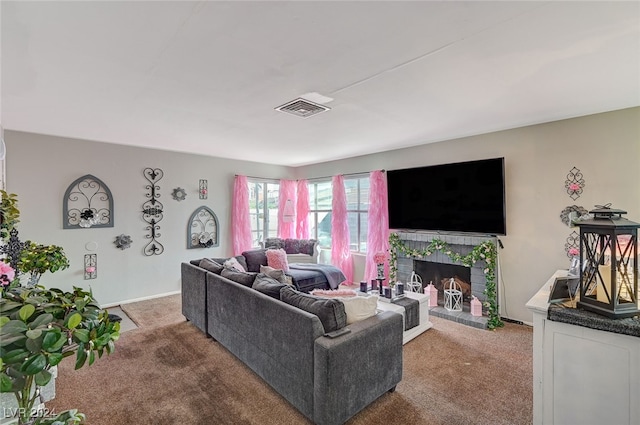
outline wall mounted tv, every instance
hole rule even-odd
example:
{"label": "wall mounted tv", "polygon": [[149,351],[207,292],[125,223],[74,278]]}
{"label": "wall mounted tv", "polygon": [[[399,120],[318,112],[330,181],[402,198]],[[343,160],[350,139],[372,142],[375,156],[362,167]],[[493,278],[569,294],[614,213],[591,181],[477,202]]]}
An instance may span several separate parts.
{"label": "wall mounted tv", "polygon": [[506,235],[504,158],[489,159],[387,171],[389,215],[389,228],[394,229],[401,229],[476,233],[494,235]]}

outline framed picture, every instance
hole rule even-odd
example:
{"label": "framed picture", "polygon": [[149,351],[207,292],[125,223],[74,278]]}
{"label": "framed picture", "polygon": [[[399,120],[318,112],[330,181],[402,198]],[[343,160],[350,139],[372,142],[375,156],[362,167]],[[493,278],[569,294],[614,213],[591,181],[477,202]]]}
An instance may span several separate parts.
{"label": "framed picture", "polygon": [[549,296],[549,303],[561,303],[567,301],[572,301],[575,297],[579,287],[579,277],[571,276],[565,277],[557,277],[554,282],[551,289]]}

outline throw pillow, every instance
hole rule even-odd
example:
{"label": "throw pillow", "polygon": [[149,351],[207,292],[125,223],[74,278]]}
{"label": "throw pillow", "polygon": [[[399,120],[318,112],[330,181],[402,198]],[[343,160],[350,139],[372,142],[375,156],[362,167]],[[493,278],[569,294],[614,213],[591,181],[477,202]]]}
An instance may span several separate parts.
{"label": "throw pillow", "polygon": [[[244,257],[245,256],[239,255],[238,256],[232,257],[231,258],[235,258],[243,268],[246,272],[247,268],[246,261]],[[229,258],[230,257],[225,257],[227,258],[212,258],[212,259],[220,264],[224,264]]]}
{"label": "throw pillow", "polygon": [[358,295],[356,291],[349,289],[328,290],[320,289],[315,289],[310,292],[311,295],[328,298],[333,297],[353,297]]}
{"label": "throw pillow", "polygon": [[267,264],[266,249],[256,249],[242,252],[247,264],[247,271],[252,272],[260,272],[260,267]]}
{"label": "throw pillow", "polygon": [[351,324],[356,322],[373,316],[377,314],[377,309],[378,295],[372,295],[370,296],[361,296],[340,298],[344,305],[346,314],[346,323]]}
{"label": "throw pillow", "polygon": [[313,255],[316,240],[312,239],[284,239],[284,249],[287,254],[300,254]]}
{"label": "throw pillow", "polygon": [[233,269],[226,268],[222,270],[221,275],[222,276],[228,279],[241,284],[248,287],[252,287],[252,285],[258,273],[245,272],[241,272]]}
{"label": "throw pillow", "polygon": [[267,238],[265,241],[264,246],[265,248],[274,249],[284,248],[284,240],[281,238],[276,238]]}
{"label": "throw pillow", "polygon": [[269,249],[266,251],[267,261],[267,265],[276,269],[280,269],[286,272],[290,269],[289,268],[286,253],[281,247],[280,249]]}
{"label": "throw pillow", "polygon": [[223,265],[225,269],[234,269],[241,272],[247,272],[246,268],[243,267],[235,257],[232,257],[225,261]]}
{"label": "throw pillow", "polygon": [[252,288],[258,291],[274,298],[280,300],[280,292],[282,288],[288,286],[284,283],[282,283],[264,274],[260,273],[256,277],[252,285]]}
{"label": "throw pillow", "polygon": [[224,268],[223,265],[222,265],[215,261],[211,259],[207,258],[203,258],[199,263],[199,267],[212,272],[219,275]]}
{"label": "throw pillow", "polygon": [[331,332],[341,328],[345,327],[347,323],[345,309],[343,302],[337,299],[325,299],[316,297],[303,293],[297,291],[290,286],[287,286],[281,289],[280,295],[280,299],[286,303],[318,316],[324,328],[325,332]]}
{"label": "throw pillow", "polygon": [[267,266],[260,266],[260,273],[264,274],[280,282],[285,284],[292,285],[292,278],[286,275],[283,270]]}

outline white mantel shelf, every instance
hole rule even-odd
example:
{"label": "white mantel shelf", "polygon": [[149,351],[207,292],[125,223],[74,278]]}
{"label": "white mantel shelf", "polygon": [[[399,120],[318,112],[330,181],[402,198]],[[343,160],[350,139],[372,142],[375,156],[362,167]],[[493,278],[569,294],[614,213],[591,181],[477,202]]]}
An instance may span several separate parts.
{"label": "white mantel shelf", "polygon": [[567,270],[560,270],[555,272],[526,305],[533,313],[534,332],[533,341],[533,367],[534,425],[635,425],[640,424],[640,338],[571,324],[547,320],[549,292],[556,277],[566,276]]}

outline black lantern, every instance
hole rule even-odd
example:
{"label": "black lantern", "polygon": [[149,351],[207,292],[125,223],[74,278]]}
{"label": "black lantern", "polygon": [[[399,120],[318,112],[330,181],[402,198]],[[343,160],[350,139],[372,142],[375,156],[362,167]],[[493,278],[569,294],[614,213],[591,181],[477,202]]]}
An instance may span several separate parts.
{"label": "black lantern", "polygon": [[582,266],[580,270],[580,300],[577,306],[612,318],[632,317],[640,313],[638,306],[638,242],[637,235],[640,224],[621,217],[626,211],[603,207],[590,211],[594,218],[576,222],[580,229],[580,258]]}

